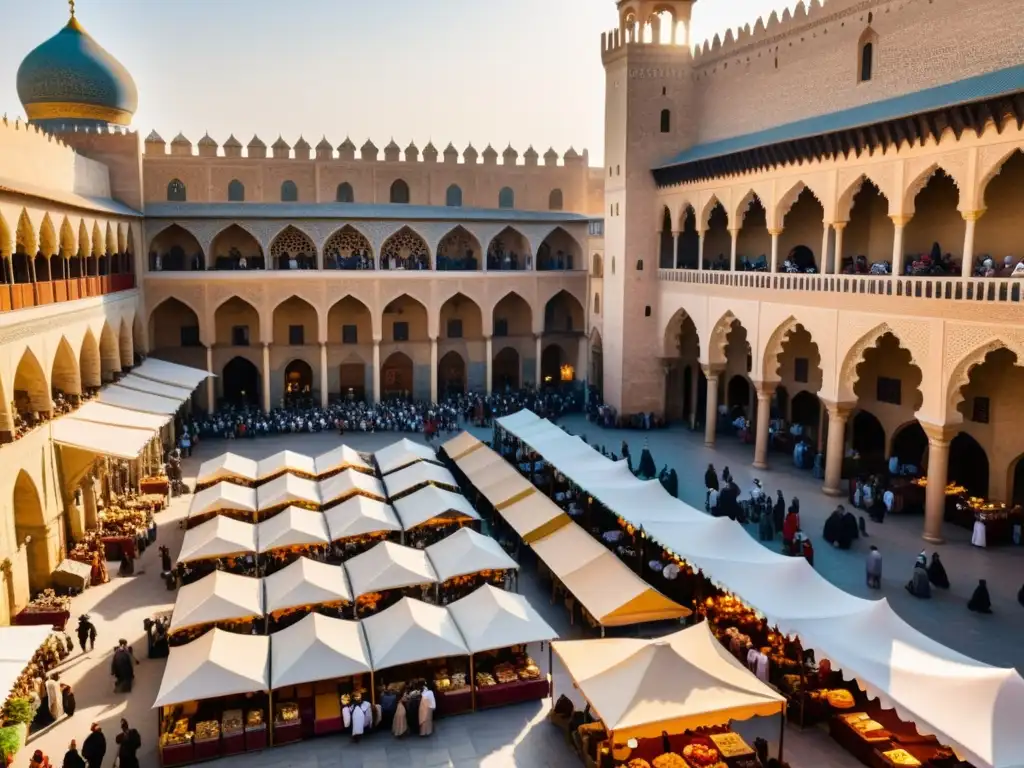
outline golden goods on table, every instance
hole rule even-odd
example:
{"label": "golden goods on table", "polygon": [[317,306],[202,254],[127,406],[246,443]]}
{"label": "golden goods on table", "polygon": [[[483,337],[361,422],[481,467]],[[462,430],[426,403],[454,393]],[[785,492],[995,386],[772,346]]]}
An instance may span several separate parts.
{"label": "golden goods on table", "polygon": [[641,758],[636,758],[631,760],[626,764],[626,768],[651,768],[651,766],[645,759]]}
{"label": "golden goods on table", "polygon": [[195,739],[199,741],[218,739],[220,735],[220,724],[216,721],[204,721],[196,724],[195,735]]}
{"label": "golden goods on table", "polygon": [[245,728],[256,728],[263,725],[263,711],[258,709],[256,710],[250,710],[246,713]]}
{"label": "golden goods on table", "polygon": [[[966,487],[953,482],[951,482],[946,485],[945,495],[950,496],[955,496],[960,495],[966,492]],[[911,481],[911,483],[920,487],[927,487],[927,477],[919,477]]]}
{"label": "golden goods on table", "polygon": [[690,768],[687,762],[679,755],[675,753],[665,753],[655,758],[652,763],[652,768]]}
{"label": "golden goods on table", "polygon": [[727,733],[713,734],[709,736],[722,757],[727,758],[732,758],[746,755],[753,754],[754,750],[736,733],[732,732],[725,732]]}
{"label": "golden goods on table", "polygon": [[895,765],[916,767],[923,764],[904,749],[894,749],[882,753],[885,758]]}
{"label": "golden goods on table", "polygon": [[830,689],[825,692],[825,697],[828,703],[833,707],[837,709],[849,709],[855,706],[855,700],[852,694],[847,689]]}
{"label": "golden goods on table", "polygon": [[494,666],[494,676],[497,680],[497,682],[503,684],[515,682],[519,679],[518,675],[513,667],[510,663],[501,663]]}
{"label": "golden goods on table", "polygon": [[238,709],[224,711],[222,719],[221,731],[226,735],[238,733],[243,730],[242,710]]}
{"label": "golden goods on table", "polygon": [[700,743],[692,743],[683,748],[683,756],[697,768],[716,765],[719,760],[719,754],[717,750]]}
{"label": "golden goods on table", "polygon": [[175,746],[190,743],[193,734],[190,732],[180,734],[176,733],[164,733],[161,737],[161,746]]}
{"label": "golden goods on table", "polygon": [[60,596],[55,593],[53,589],[45,589],[34,599],[28,605],[26,610],[30,611],[70,611],[70,598],[65,596]]}
{"label": "golden goods on table", "polygon": [[299,710],[297,704],[293,702],[284,702],[277,705],[277,721],[283,723],[291,723],[299,720]]}
{"label": "golden goods on table", "polygon": [[496,685],[496,680],[491,674],[484,672],[476,672],[476,683],[478,688],[489,687]]}

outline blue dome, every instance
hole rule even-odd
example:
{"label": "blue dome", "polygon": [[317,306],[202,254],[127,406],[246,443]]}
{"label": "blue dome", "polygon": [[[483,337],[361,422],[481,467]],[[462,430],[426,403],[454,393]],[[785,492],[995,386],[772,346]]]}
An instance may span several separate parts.
{"label": "blue dome", "polygon": [[22,62],[17,73],[17,88],[19,97],[31,122],[129,125],[137,106],[138,96],[134,81],[124,66],[96,42],[73,17],[60,32],[31,51]]}

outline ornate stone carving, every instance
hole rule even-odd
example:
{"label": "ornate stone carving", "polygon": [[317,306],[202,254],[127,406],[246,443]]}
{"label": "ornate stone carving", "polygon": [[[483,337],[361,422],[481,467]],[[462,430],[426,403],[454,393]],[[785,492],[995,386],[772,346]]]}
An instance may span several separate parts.
{"label": "ornate stone carving", "polygon": [[389,262],[393,259],[400,261],[410,258],[417,259],[424,257],[430,259],[430,250],[423,237],[406,225],[386,240],[380,250],[382,263]]}
{"label": "ornate stone carving", "polygon": [[317,251],[314,242],[308,234],[297,227],[289,224],[275,237],[270,247],[270,253],[272,257],[305,255],[315,255]]}
{"label": "ornate stone carving", "polygon": [[353,226],[348,224],[332,233],[323,246],[323,252],[325,256],[329,255],[345,257],[351,256],[353,252],[360,252],[367,251],[373,256],[373,250],[369,240],[365,235]]}

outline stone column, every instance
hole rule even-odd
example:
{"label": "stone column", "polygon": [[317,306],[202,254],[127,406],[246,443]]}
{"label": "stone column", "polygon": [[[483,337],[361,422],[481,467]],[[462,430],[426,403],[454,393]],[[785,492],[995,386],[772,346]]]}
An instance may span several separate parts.
{"label": "stone column", "polygon": [[270,345],[264,342],[262,352],[262,405],[265,413],[269,413],[271,409],[270,363]]}
{"label": "stone column", "polygon": [[542,346],[542,335],[538,334],[535,338],[535,372],[536,386],[538,390],[543,386],[541,368]]}
{"label": "stone column", "polygon": [[696,422],[696,412],[699,402],[699,378],[698,369],[695,365],[690,368],[691,383],[690,400],[690,428],[694,430]]}
{"label": "stone column", "polygon": [[962,215],[965,221],[965,235],[961,268],[961,276],[964,278],[971,278],[973,270],[976,222],[985,211],[975,211],[963,212]]}
{"label": "stone column", "polygon": [[320,389],[320,398],[321,408],[326,408],[328,404],[328,364],[327,347],[326,343],[321,342],[320,347],[320,375],[319,379]]}
{"label": "stone column", "polygon": [[781,229],[770,229],[769,233],[771,237],[771,253],[770,272],[774,273],[778,271],[779,239],[782,231]]}
{"label": "stone column", "polygon": [[841,221],[832,223],[835,232],[834,253],[834,257],[832,273],[837,275],[842,273],[843,247],[843,232],[848,222]]}
{"label": "stone column", "polygon": [[948,465],[951,434],[942,427],[921,423],[928,438],[929,447],[927,461],[927,480],[925,506],[925,519],[923,535],[924,540],[936,544],[944,543],[942,532],[946,500],[945,491],[948,481]]}
{"label": "stone column", "polygon": [[705,231],[698,231],[698,260],[697,271],[699,272],[704,270],[704,260],[703,256],[704,252]]}
{"label": "stone column", "polygon": [[771,401],[776,388],[775,383],[759,383],[756,387],[757,402],[755,456],[753,466],[758,469],[768,469],[767,459],[768,451]]}
{"label": "stone column", "polygon": [[826,222],[823,222],[823,233],[820,263],[820,274],[828,274],[830,236],[830,224]]}
{"label": "stone column", "polygon": [[99,526],[97,506],[95,490],[94,479],[91,475],[87,475],[81,482],[81,487],[83,502],[84,517],[86,530],[96,530]]}
{"label": "stone column", "polygon": [[730,247],[730,271],[735,272],[736,268],[738,245],[738,238],[740,230],[731,228],[729,231],[731,240]]}
{"label": "stone column", "polygon": [[678,268],[678,251],[680,231],[672,231],[672,246],[671,263],[668,268]]}
{"label": "stone column", "polygon": [[703,369],[707,380],[706,414],[705,429],[705,447],[714,447],[716,435],[718,402],[718,388],[720,369],[704,365]]}
{"label": "stone column", "polygon": [[492,366],[492,340],[490,336],[486,336],[485,341],[486,371],[485,374],[485,390],[487,395],[492,395],[492,377],[493,373]]}
{"label": "stone column", "polygon": [[438,373],[437,369],[438,363],[438,353],[437,338],[435,337],[430,339],[430,401],[435,404],[438,400]]}
{"label": "stone column", "polygon": [[826,403],[828,415],[828,431],[825,461],[825,474],[823,492],[830,496],[843,496],[842,481],[842,466],[845,448],[845,426],[852,406],[844,404],[834,404]]}
{"label": "stone column", "polygon": [[904,252],[903,240],[905,227],[912,217],[905,215],[901,216],[897,215],[890,216],[894,226],[893,248],[892,259],[892,274],[897,277],[902,276],[903,270],[903,260]]}
{"label": "stone column", "polygon": [[380,403],[381,399],[380,344],[380,340],[374,339],[373,343],[372,396],[372,402],[376,404]]}
{"label": "stone column", "polygon": [[215,392],[215,380],[213,374],[213,352],[212,345],[206,347],[206,369],[209,375],[206,380],[207,410],[208,414],[214,414],[216,405]]}

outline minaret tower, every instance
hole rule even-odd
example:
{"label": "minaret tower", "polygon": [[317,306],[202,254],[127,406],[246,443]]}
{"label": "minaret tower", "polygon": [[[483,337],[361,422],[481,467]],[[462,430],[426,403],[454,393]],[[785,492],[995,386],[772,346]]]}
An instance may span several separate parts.
{"label": "minaret tower", "polygon": [[[602,58],[606,74],[605,152],[603,379],[605,400],[623,414],[651,411],[662,414],[664,407],[664,374],[661,361],[662,341],[657,324],[659,237],[661,224],[652,169],[676,153],[694,144],[696,117],[692,96],[692,56],[689,44],[689,29],[693,0],[617,0],[618,28],[602,35]],[[667,15],[675,17],[670,31],[662,29]]]}

